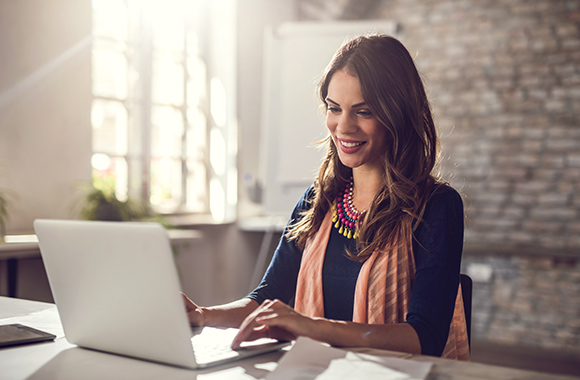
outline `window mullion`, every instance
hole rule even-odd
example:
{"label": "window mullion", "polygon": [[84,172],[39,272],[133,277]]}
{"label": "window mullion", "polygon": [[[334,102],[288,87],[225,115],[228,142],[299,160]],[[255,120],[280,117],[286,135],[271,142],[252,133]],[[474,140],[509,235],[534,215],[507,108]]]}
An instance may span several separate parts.
{"label": "window mullion", "polygon": [[152,126],[151,119],[152,97],[152,87],[153,71],[152,67],[153,55],[152,26],[151,13],[151,9],[144,5],[141,9],[140,38],[139,87],[140,94],[141,154],[141,199],[146,207],[150,208],[150,197],[151,193],[150,189],[151,175],[151,144]]}

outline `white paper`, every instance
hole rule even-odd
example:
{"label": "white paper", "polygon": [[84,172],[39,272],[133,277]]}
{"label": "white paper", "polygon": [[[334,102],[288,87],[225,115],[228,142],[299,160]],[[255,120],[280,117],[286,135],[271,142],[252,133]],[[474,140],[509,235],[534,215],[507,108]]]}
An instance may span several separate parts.
{"label": "white paper", "polygon": [[300,337],[291,349],[281,359],[276,369],[267,376],[266,380],[334,380],[360,378],[368,380],[378,379],[385,380],[424,380],[431,369],[432,362],[421,362],[393,357],[380,356],[350,352],[332,347],[315,341],[308,338]]}
{"label": "white paper", "polygon": [[369,361],[359,357],[353,357],[348,354],[345,358],[337,359],[332,360],[329,366],[319,375],[314,379],[319,380],[353,379],[363,377],[369,379],[378,378],[376,379],[393,380],[408,380],[412,378],[404,373],[393,370],[379,363],[373,361]]}

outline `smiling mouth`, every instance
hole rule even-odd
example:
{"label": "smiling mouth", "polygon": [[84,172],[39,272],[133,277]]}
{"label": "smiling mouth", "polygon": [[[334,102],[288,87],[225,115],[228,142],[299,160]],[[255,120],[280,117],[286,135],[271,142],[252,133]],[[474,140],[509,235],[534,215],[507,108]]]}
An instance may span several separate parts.
{"label": "smiling mouth", "polygon": [[363,142],[348,142],[340,140],[340,144],[345,147],[348,148],[353,148],[361,145],[365,143]]}

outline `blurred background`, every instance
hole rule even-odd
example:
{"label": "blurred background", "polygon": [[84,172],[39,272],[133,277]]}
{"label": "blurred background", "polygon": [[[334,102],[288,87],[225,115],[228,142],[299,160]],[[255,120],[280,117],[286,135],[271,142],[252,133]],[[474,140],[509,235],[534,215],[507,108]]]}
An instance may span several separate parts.
{"label": "blurred background", "polygon": [[[32,221],[37,218],[98,218],[91,202],[122,205],[139,204],[136,214],[160,217],[181,230],[197,232],[175,238],[176,260],[185,291],[202,305],[223,302],[245,295],[264,271],[264,261],[275,248],[286,214],[268,215],[261,202],[268,185],[262,172],[269,159],[260,153],[268,142],[263,123],[268,93],[268,48],[265,34],[284,25],[365,22],[391,25],[391,32],[408,48],[424,78],[442,141],[441,172],[463,196],[466,214],[466,233],[462,269],[474,280],[472,337],[474,361],[580,375],[580,0],[221,0],[161,1],[103,0],[0,0],[0,233],[10,246],[10,237],[32,233]],[[52,301],[39,254],[28,254],[17,261],[17,297],[43,301]],[[0,259],[0,295],[7,295],[9,262]],[[312,110],[318,106],[312,96]]]}

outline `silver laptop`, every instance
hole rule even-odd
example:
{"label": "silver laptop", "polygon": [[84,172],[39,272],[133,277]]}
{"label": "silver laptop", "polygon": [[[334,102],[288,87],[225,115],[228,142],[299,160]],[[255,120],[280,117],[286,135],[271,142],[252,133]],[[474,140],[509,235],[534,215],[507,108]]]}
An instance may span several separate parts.
{"label": "silver laptop", "polygon": [[230,345],[237,329],[204,328],[191,330],[180,291],[180,285],[167,232],[161,225],[156,223],[47,220],[35,220],[34,226],[53,295],[61,320],[67,340],[81,347],[189,368],[199,368],[220,364],[282,348],[285,343],[268,340],[257,341],[239,350],[231,350]]}

